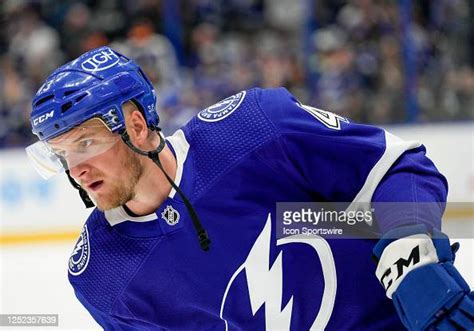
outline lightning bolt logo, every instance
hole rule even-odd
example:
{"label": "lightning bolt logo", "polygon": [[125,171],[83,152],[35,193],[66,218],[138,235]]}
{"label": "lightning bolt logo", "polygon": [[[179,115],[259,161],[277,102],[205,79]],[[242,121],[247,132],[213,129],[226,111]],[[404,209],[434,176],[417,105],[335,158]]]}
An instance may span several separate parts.
{"label": "lightning bolt logo", "polygon": [[213,105],[208,107],[208,111],[209,110],[216,108],[220,108],[227,105],[228,104],[232,102],[232,99],[228,100],[230,99],[227,99],[223,100]]}
{"label": "lightning bolt logo", "polygon": [[81,249],[82,251],[82,247],[84,242],[82,236],[81,236],[76,244],[74,249],[71,255],[73,256],[77,254]]}
{"label": "lightning bolt logo", "polygon": [[[235,279],[241,272],[245,271],[247,278],[247,284],[253,317],[265,303],[265,322],[267,330],[290,330],[293,304],[293,295],[285,306],[281,310],[283,294],[283,274],[282,257],[283,251],[279,253],[272,266],[268,268],[270,264],[271,224],[271,215],[269,213],[265,226],[256,240],[245,261],[234,273],[229,281],[222,300],[220,313],[220,317],[225,323],[226,331],[228,331],[228,323],[223,317],[224,307],[228,293]],[[324,330],[330,318],[334,305],[337,284],[335,262],[329,245],[324,238],[301,238],[293,236],[277,240],[277,246],[295,243],[304,243],[312,247],[318,254],[322,265],[325,287],[319,311],[312,325],[311,330]]]}
{"label": "lightning bolt logo", "polygon": [[90,252],[89,235],[87,225],[85,225],[69,259],[69,273],[72,275],[77,276],[81,274],[86,268],[88,264],[90,256]]}

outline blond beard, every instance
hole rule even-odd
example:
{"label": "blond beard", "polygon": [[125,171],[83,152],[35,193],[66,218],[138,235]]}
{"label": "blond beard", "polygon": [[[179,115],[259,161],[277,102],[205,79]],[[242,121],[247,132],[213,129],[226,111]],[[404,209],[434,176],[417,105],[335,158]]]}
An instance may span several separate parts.
{"label": "blond beard", "polygon": [[113,209],[123,205],[135,197],[135,189],[137,184],[143,173],[143,167],[137,154],[131,151],[126,153],[126,157],[121,166],[125,169],[129,169],[129,174],[126,178],[120,177],[115,183],[108,183],[111,185],[110,192],[105,197],[94,199],[98,209],[102,211]]}

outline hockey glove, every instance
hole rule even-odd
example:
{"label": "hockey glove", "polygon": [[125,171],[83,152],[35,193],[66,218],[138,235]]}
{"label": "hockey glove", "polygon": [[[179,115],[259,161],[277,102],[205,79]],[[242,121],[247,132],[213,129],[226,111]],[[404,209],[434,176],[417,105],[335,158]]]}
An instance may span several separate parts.
{"label": "hockey glove", "polygon": [[376,276],[386,291],[387,296],[392,299],[399,316],[404,325],[410,330],[474,330],[474,293],[453,265],[455,254],[459,247],[458,242],[450,247],[449,239],[444,233],[434,230],[429,235],[426,227],[422,225],[404,227],[392,230],[385,234],[373,249],[374,258],[377,262]]}

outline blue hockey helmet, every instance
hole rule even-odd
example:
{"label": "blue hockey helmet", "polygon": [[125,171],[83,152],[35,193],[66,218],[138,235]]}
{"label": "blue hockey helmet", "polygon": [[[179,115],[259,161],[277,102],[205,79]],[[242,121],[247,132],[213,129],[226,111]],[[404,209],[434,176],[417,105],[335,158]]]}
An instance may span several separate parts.
{"label": "blue hockey helmet", "polygon": [[159,119],[156,109],[156,94],[152,84],[137,64],[128,58],[108,47],[101,47],[92,50],[69,62],[54,71],[40,88],[36,94],[32,104],[32,110],[30,120],[33,132],[41,141],[28,147],[26,151],[42,175],[47,178],[54,174],[63,171],[60,160],[55,159],[54,155],[46,145],[49,140],[59,136],[68,131],[93,118],[99,118],[112,133],[122,134],[125,130],[125,122],[121,104],[131,100],[142,111],[148,127],[154,129],[158,127]]}
{"label": "blue hockey helmet", "polygon": [[131,100],[140,107],[149,127],[156,127],[159,121],[156,109],[156,96],[155,91],[151,83],[136,63],[108,47],[101,47],[92,50],[55,70],[47,79],[36,94],[32,104],[31,123],[33,132],[42,141],[51,139],[63,133],[93,117],[100,117],[112,132],[122,133],[125,125],[121,107],[124,102]]}

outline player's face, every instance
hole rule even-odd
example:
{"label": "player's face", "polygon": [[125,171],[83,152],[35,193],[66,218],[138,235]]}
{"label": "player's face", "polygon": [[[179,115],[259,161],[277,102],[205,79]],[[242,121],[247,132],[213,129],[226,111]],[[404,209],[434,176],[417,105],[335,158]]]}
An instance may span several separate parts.
{"label": "player's face", "polygon": [[97,119],[93,119],[55,139],[49,142],[50,147],[67,161],[71,176],[87,191],[100,210],[108,210],[122,205],[134,198],[136,185],[143,173],[143,168],[138,155],[129,149],[116,134],[111,133],[104,125],[97,125]]}

